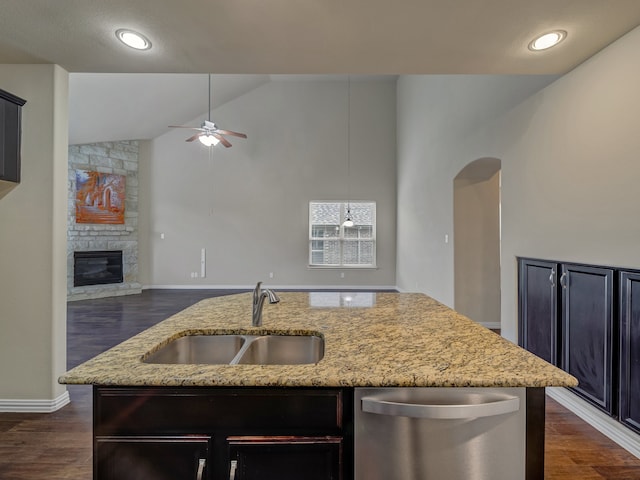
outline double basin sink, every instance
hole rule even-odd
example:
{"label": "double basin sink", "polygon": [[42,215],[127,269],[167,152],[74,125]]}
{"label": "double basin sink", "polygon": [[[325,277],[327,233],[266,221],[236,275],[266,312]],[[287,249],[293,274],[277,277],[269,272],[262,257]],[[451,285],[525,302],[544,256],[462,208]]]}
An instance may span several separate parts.
{"label": "double basin sink", "polygon": [[190,335],[179,337],[143,359],[143,363],[160,364],[227,364],[280,365],[311,364],[319,362],[324,357],[324,340],[318,335],[256,335],[234,334],[221,334],[219,335]]}

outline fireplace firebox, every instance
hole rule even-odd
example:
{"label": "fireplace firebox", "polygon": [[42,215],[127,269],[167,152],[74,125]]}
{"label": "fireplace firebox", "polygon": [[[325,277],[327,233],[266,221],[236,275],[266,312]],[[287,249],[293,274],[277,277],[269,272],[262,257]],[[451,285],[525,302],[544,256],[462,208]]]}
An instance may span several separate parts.
{"label": "fireplace firebox", "polygon": [[78,251],[74,252],[74,287],[93,285],[123,283],[123,272],[122,251],[117,251]]}

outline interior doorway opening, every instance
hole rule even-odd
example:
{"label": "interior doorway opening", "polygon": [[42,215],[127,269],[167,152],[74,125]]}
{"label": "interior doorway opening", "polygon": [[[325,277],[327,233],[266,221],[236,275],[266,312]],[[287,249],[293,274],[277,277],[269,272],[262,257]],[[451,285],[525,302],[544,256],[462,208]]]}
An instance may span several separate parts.
{"label": "interior doorway opening", "polygon": [[494,158],[482,158],[471,162],[458,173],[454,180],[454,306],[456,310],[489,328],[499,329],[501,322],[500,261],[501,227],[501,160]]}

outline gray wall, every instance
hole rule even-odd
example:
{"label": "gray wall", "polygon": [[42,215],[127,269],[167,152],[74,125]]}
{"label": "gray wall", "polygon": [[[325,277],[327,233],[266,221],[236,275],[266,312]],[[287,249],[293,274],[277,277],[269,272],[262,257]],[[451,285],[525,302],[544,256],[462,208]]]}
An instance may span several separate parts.
{"label": "gray wall", "polygon": [[[469,153],[461,149],[478,128],[502,114],[556,78],[552,76],[431,75],[427,76],[403,76],[398,79],[397,110],[398,178],[397,285],[402,290],[424,292],[449,306],[454,307],[453,217],[453,186],[456,175],[468,164],[475,160],[491,156],[491,150],[477,149]],[[445,243],[445,235],[451,240]]]}
{"label": "gray wall", "polygon": [[[640,29],[636,29],[582,65],[514,108],[491,112],[473,128],[453,139],[429,137],[423,142],[425,127],[434,122],[424,104],[447,88],[449,92],[461,91],[456,97],[475,96],[480,102],[500,99],[508,77],[488,77],[484,83],[474,83],[473,77],[450,77],[445,85],[427,77],[403,77],[399,80],[398,133],[399,153],[398,286],[412,290],[418,283],[422,290],[449,304],[453,301],[453,253],[441,240],[442,234],[451,230],[452,179],[463,166],[478,158],[493,157],[502,160],[502,190],[501,315],[503,335],[515,341],[517,333],[516,255],[639,268],[640,204],[634,198],[640,173],[637,113],[640,109],[640,63],[633,61],[640,46]],[[417,257],[425,259],[417,265],[410,261]],[[437,199],[440,203],[437,209],[430,206]]]}
{"label": "gray wall", "polygon": [[0,199],[0,409],[4,402],[17,399],[42,401],[47,404],[65,393],[64,386],[58,385],[56,378],[66,370],[66,244],[68,85],[68,73],[54,65],[0,65],[0,87],[27,100],[23,108],[22,165],[22,181]]}
{"label": "gray wall", "polygon": [[[395,78],[388,80],[352,80],[350,96],[346,80],[316,81],[287,80],[270,82],[214,110],[211,118],[222,127],[247,133],[248,139],[230,138],[233,148],[219,146],[210,150],[196,142],[186,143],[190,130],[177,129],[149,142],[142,142],[140,152],[140,230],[145,239],[140,242],[140,274],[143,285],[160,286],[249,286],[260,280],[271,285],[290,286],[395,286],[395,246],[396,182],[395,105],[396,87]],[[371,200],[377,202],[377,270],[309,269],[308,264],[308,203],[312,200],[347,200],[347,119],[350,114],[350,200]],[[207,253],[207,278],[191,278],[191,272],[200,272],[200,252],[203,247]],[[200,117],[189,123],[196,125],[202,122]]]}

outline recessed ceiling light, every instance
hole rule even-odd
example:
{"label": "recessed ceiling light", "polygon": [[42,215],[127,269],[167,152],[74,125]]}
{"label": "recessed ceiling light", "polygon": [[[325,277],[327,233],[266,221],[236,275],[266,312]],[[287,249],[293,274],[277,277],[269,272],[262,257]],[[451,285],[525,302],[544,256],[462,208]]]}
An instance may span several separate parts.
{"label": "recessed ceiling light", "polygon": [[545,50],[552,47],[556,45],[566,38],[568,32],[561,30],[554,30],[556,31],[549,32],[542,35],[533,40],[529,45],[529,49],[535,51]]}
{"label": "recessed ceiling light", "polygon": [[125,29],[118,29],[116,33],[117,38],[125,44],[130,47],[139,50],[147,50],[151,48],[151,43],[146,37],[141,34],[131,30]]}

